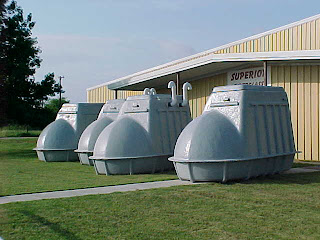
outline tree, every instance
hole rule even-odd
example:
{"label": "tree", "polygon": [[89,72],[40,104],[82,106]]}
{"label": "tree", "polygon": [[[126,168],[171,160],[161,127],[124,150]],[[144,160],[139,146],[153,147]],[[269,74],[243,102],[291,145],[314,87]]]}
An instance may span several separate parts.
{"label": "tree", "polygon": [[[52,99],[51,99],[45,104],[45,108],[53,112],[55,116],[57,114],[60,108],[60,103],[59,99],[54,99],[56,98]],[[71,102],[70,101],[63,97],[62,98],[61,104],[67,103]]]}
{"label": "tree", "polygon": [[[7,102],[6,93],[4,87],[4,73],[5,65],[3,60],[2,59],[3,53],[2,42],[4,42],[4,39],[1,33],[0,36],[0,126],[5,125],[7,122]],[[6,11],[5,9],[5,5],[7,0],[0,0],[0,27],[2,28],[4,21],[4,16]]]}
{"label": "tree", "polygon": [[1,32],[0,36],[2,40],[1,43],[1,63],[3,63],[3,87],[7,95],[8,111],[8,116],[11,121],[21,124],[31,124],[34,122],[32,119],[39,109],[43,108],[43,102],[48,99],[48,96],[53,96],[60,91],[60,86],[54,81],[54,73],[47,74],[42,82],[36,82],[34,76],[36,69],[40,67],[41,61],[40,55],[41,51],[37,44],[37,39],[32,37],[32,30],[36,23],[33,22],[31,13],[24,17],[22,8],[17,5],[16,1],[12,0],[8,5],[5,5],[5,12],[3,18],[3,23],[1,26]]}

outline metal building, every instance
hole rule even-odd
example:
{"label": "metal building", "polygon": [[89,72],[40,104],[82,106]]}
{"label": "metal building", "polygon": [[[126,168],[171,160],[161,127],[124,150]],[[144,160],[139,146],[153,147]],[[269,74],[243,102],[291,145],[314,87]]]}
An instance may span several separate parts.
{"label": "metal building", "polygon": [[[122,98],[138,94],[146,87],[155,87],[158,93],[169,93],[166,88],[168,81],[175,80],[179,86],[188,81],[192,83],[193,89],[189,93],[191,113],[193,118],[201,114],[213,87],[231,84],[247,84],[280,86],[284,88],[288,96],[291,110],[293,128],[296,147],[301,152],[296,155],[296,159],[305,160],[320,161],[320,113],[319,108],[320,96],[320,14],[288,25],[259,34],[187,57],[152,68],[87,89],[87,102],[104,102],[109,99]],[[180,86],[177,91],[182,91]]]}

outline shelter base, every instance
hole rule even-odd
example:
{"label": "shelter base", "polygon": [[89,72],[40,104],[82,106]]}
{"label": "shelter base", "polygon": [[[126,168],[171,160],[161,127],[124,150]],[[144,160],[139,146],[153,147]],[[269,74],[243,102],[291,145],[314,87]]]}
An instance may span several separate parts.
{"label": "shelter base", "polygon": [[94,164],[93,165],[93,160],[89,159],[89,156],[90,158],[93,154],[92,152],[88,152],[86,153],[78,153],[78,156],[81,164],[84,165],[88,165],[93,166]]}
{"label": "shelter base", "polygon": [[106,175],[118,175],[147,174],[166,171],[174,169],[172,162],[168,161],[168,156],[161,156],[157,157],[134,158],[111,160],[93,160],[95,170],[97,174]]}
{"label": "shelter base", "polygon": [[74,150],[36,150],[39,160],[47,162],[63,162],[78,161],[78,157],[76,153],[74,153]]}
{"label": "shelter base", "polygon": [[248,160],[212,162],[182,162],[174,161],[175,169],[180,180],[185,180],[195,182],[225,182],[233,180],[243,180],[256,177],[270,175],[280,173],[290,169],[292,166],[294,155],[288,155],[284,156],[280,156],[269,158],[256,159],[252,160]]}

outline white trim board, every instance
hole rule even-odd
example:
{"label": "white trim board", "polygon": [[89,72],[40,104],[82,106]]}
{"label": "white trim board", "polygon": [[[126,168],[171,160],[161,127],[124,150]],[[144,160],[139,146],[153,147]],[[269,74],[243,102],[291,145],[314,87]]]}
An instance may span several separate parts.
{"label": "white trim board", "polygon": [[[228,62],[254,62],[269,61],[302,60],[320,60],[320,50],[305,50],[303,51],[289,51],[267,52],[234,53],[209,55],[201,58],[196,58],[190,61],[181,63],[176,65],[168,65],[161,68],[156,69],[152,68],[141,72],[117,79],[113,81],[102,84],[101,86],[107,85],[109,89],[117,89],[126,86],[133,85],[137,83],[168,75],[201,66],[213,63]],[[95,86],[86,90],[96,89],[99,86]]]}

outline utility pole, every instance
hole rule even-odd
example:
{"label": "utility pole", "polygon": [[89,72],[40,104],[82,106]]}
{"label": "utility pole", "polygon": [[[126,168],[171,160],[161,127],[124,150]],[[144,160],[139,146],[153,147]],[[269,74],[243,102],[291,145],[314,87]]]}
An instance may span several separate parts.
{"label": "utility pole", "polygon": [[65,76],[59,76],[59,84],[60,88],[59,95],[59,105],[61,109],[62,106],[62,83],[61,82],[64,77]]}

